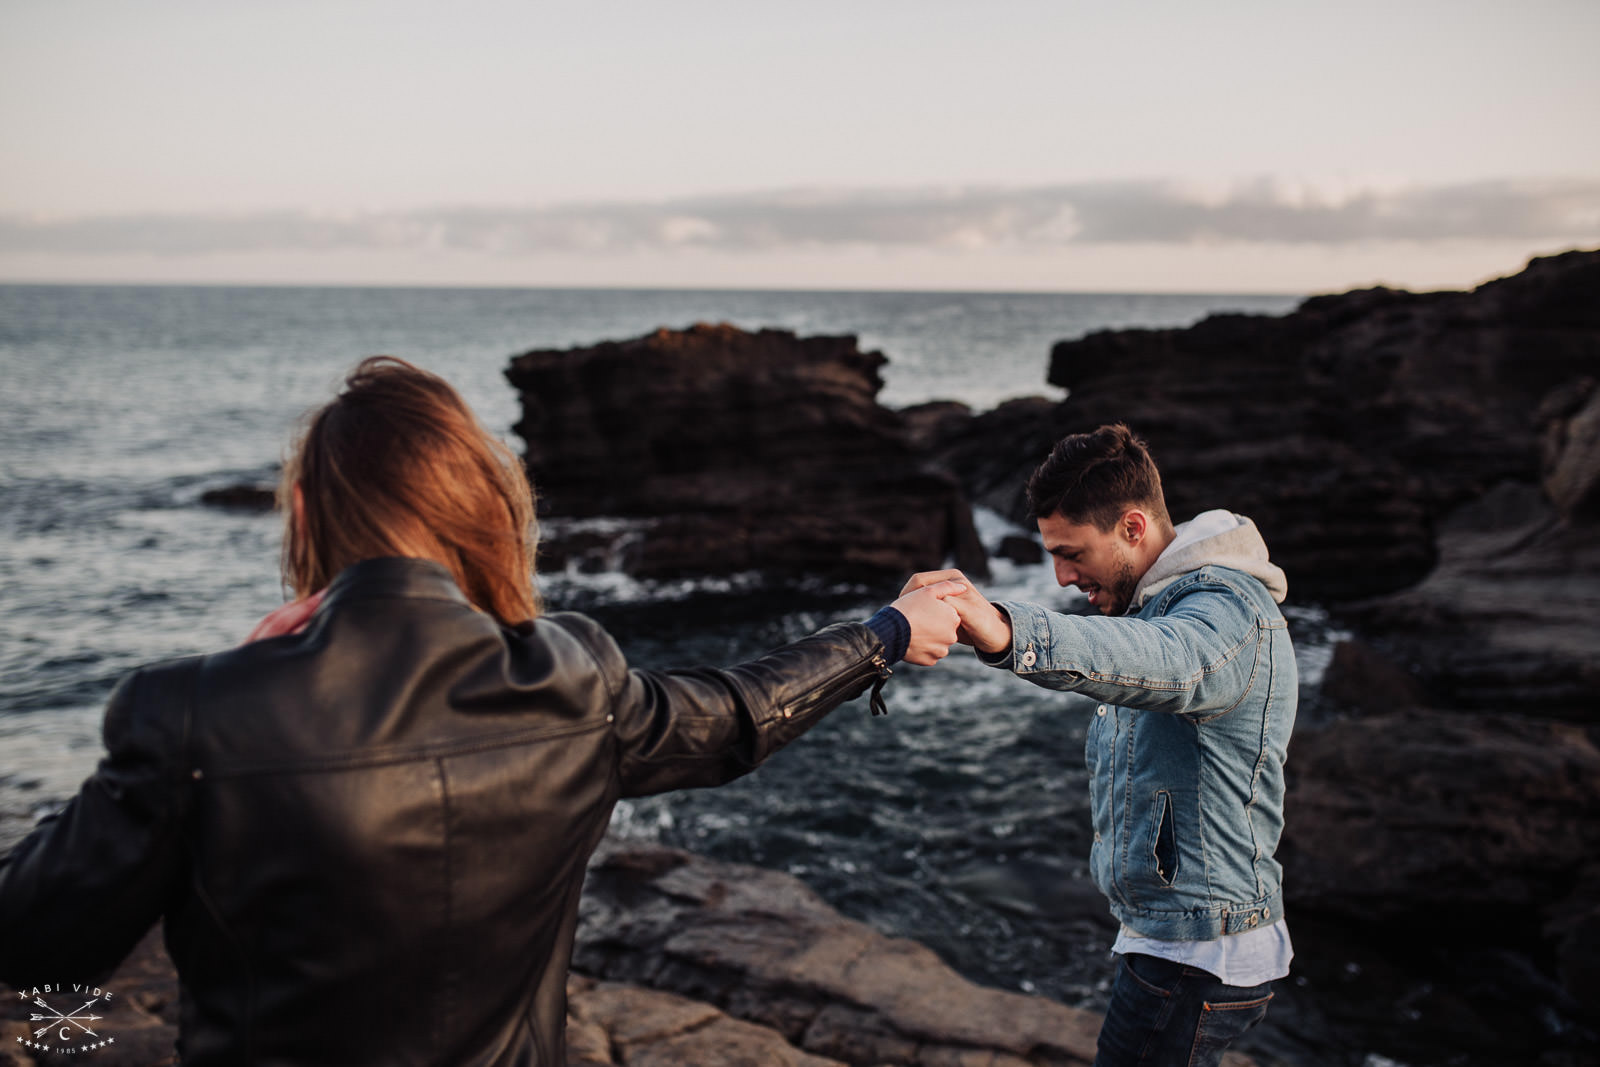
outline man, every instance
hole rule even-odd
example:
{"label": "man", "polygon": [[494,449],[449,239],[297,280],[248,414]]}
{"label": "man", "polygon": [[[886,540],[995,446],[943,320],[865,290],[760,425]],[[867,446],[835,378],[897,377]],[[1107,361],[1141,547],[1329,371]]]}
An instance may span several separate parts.
{"label": "man", "polygon": [[[1122,926],[1113,950],[1121,957],[1100,1039],[1096,1067],[1136,1064],[1217,1064],[1229,1043],[1264,1017],[1275,980],[1286,976],[1293,955],[1282,904],[1281,867],[1273,858],[1283,825],[1284,761],[1297,707],[1297,669],[1282,613],[1287,581],[1249,519],[1213,510],[1174,528],[1166,510],[1159,474],[1143,442],[1119,423],[1062,439],[1027,484],[1028,501],[1061,586],[1077,586],[1102,617],[1063,615],[1029,603],[990,604],[975,588],[947,600],[962,616],[961,642],[973,645],[984,661],[1045,687],[1087,694],[1099,701],[1086,738],[1094,831],[1091,871]],[[961,577],[957,571],[917,574],[907,589]]]}

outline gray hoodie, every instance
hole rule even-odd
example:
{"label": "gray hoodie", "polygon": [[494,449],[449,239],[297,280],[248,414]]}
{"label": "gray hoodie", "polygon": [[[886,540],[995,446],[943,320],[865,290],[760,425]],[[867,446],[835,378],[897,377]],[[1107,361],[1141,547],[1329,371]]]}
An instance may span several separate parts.
{"label": "gray hoodie", "polygon": [[1175,527],[1176,536],[1136,585],[1129,611],[1136,610],[1177,578],[1205,566],[1221,566],[1241,571],[1259,580],[1277,603],[1283,603],[1287,593],[1287,580],[1283,570],[1269,561],[1267,548],[1252,520],[1221,509],[1205,512]]}

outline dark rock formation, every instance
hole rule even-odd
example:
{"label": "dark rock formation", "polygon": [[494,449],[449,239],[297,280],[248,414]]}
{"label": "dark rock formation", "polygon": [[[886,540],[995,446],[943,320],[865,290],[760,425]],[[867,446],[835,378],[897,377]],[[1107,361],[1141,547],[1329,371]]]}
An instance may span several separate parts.
{"label": "dark rock formation", "polygon": [[1392,659],[1358,638],[1340,641],[1335,647],[1320,688],[1320,703],[1334,707],[1341,715],[1380,715],[1422,706],[1424,699],[1423,684]]}
{"label": "dark rock formation", "polygon": [[[1457,945],[1509,953],[1482,981],[1502,1003],[1542,1005],[1579,1042],[1573,1018],[1600,1027],[1600,973],[1593,961],[1600,948],[1600,629],[1600,522],[1564,519],[1532,485],[1506,483],[1453,514],[1439,526],[1440,565],[1417,587],[1343,609],[1364,640],[1337,649],[1321,690],[1324,711],[1354,716],[1296,733],[1291,749],[1284,860],[1291,909],[1337,918],[1352,929],[1381,927],[1380,939],[1412,959]],[[1525,1020],[1526,1041],[1548,1030],[1549,1021]],[[1591,1033],[1586,1054],[1600,1050]],[[1502,1017],[1502,1034],[1515,1031]]]}
{"label": "dark rock formation", "polygon": [[[608,842],[596,856],[585,892],[575,971],[568,983],[567,1055],[575,1067],[676,1067],[683,1064],[782,1067],[913,1064],[929,1067],[1018,1067],[1086,1064],[1092,1061],[1100,1017],[1047,1000],[969,984],[917,943],[884,937],[833,912],[796,878],[756,868],[713,862],[676,850]],[[116,1043],[94,1052],[94,1061],[104,1067],[152,1067],[171,1064],[178,1020],[177,981],[156,930],[104,984],[119,1002],[103,1024]],[[32,1033],[26,1022],[0,1017],[0,1067],[54,1062],[49,1052],[34,1056],[15,1039]],[[1227,1067],[1251,1067],[1250,1058],[1230,1052]],[[19,999],[0,985],[0,1004]]]}
{"label": "dark rock formation", "polygon": [[[1600,252],[1576,252],[1532,261],[1526,271],[1467,292],[1417,294],[1383,289],[1312,298],[1288,316],[1217,315],[1187,330],[1109,330],[1054,346],[1048,381],[1071,391],[1058,406],[1036,399],[962,422],[946,415],[928,430],[938,458],[960,474],[975,502],[1003,505],[1020,520],[1020,486],[1057,436],[1123,420],[1148,439],[1160,465],[1175,518],[1222,506],[1253,516],[1286,571],[1296,599],[1353,600],[1405,588],[1429,573],[1436,559],[1433,529],[1438,519],[1504,481],[1539,482],[1542,435],[1539,412],[1547,396],[1572,396],[1576,382],[1600,369]],[[1592,449],[1592,422],[1572,422],[1567,447]],[[1593,486],[1572,489],[1592,500]]]}
{"label": "dark rock formation", "polygon": [[973,502],[987,507],[1020,523],[1026,521],[1025,485],[1029,475],[1060,437],[1074,430],[1061,403],[1042,397],[1026,397],[1008,401],[990,411],[962,418],[955,408],[964,406],[943,404],[923,405],[905,411],[915,430],[918,440],[936,463],[958,473]]}
{"label": "dark rock formation", "polygon": [[246,484],[236,484],[204,491],[200,498],[201,503],[210,506],[243,511],[264,512],[273,510],[276,506],[276,492],[275,488]]}
{"label": "dark rock formation", "polygon": [[[567,1043],[570,1067],[679,1067],[686,1064],[759,1065],[763,1067],[844,1067],[837,1061],[811,1055],[793,1047],[774,1030],[734,1019],[711,1006],[666,992],[573,976],[568,981]],[[85,1051],[85,1060],[106,1067],[170,1067],[178,1062],[173,1051],[179,1024],[178,979],[156,929],[144,938],[121,967],[103,984],[115,997],[97,1024],[97,1040],[110,1039],[109,1045]],[[0,1067],[42,1067],[62,1061],[61,1045],[47,1051],[27,1045],[37,1027],[20,1011],[10,1016],[0,1015]],[[7,1003],[18,1004],[18,997],[1,985]]]}
{"label": "dark rock formation", "polygon": [[669,993],[618,983],[601,982],[575,975],[569,978],[567,1036],[569,1067],[680,1067],[687,1064],[748,1065],[758,1067],[845,1067],[838,1061],[812,1055],[794,1047],[774,1030],[733,1018],[707,1004]]}
{"label": "dark rock formation", "polygon": [[[876,402],[884,356],[859,350],[853,337],[798,337],[785,331],[746,332],[730,326],[701,325],[568,351],[533,351],[514,358],[506,375],[522,396],[523,416],[516,429],[526,443],[526,462],[540,496],[540,514],[566,520],[604,516],[636,518],[603,551],[587,545],[582,559],[608,551],[629,574],[652,577],[761,571],[794,576],[824,575],[884,580],[939,566],[951,555],[976,574],[986,570],[967,504],[955,478],[918,458],[904,418]],[[566,531],[559,521],[548,528],[558,539]]]}
{"label": "dark rock formation", "polygon": [[1465,292],[1418,294],[1379,289],[1313,298],[1285,317],[1218,315],[1186,330],[1106,331],[1054,346],[1049,381],[1071,391],[1063,403],[1027,399],[975,417],[939,405],[911,413],[934,456],[960,474],[971,498],[1023,518],[1021,485],[1058,436],[1124,420],[1151,443],[1176,520],[1216,506],[1252,515],[1289,579],[1292,600],[1330,602],[1359,638],[1336,652],[1318,702],[1292,743],[1284,851],[1289,910],[1392,945],[1396,959],[1459,944],[1508,954],[1484,972],[1478,1003],[1544,1004],[1568,1021],[1600,1002],[1600,749],[1600,253],[1589,250],[1534,260],[1524,272]]}
{"label": "dark rock formation", "polygon": [[[1600,522],[1563,520],[1534,486],[1508,482],[1451,515],[1439,525],[1439,564],[1423,581],[1406,591],[1341,608],[1341,613],[1420,685],[1426,703],[1434,707],[1498,712],[1521,717],[1600,722]],[[1353,680],[1372,689],[1371,679]]]}
{"label": "dark rock formation", "polygon": [[1372,923],[1400,922],[1436,931],[1461,929],[1470,920],[1494,922],[1485,939],[1501,938],[1511,929],[1537,936],[1552,906],[1564,904],[1585,867],[1600,863],[1600,823],[1577,814],[1600,812],[1600,750],[1582,726],[1509,717],[1414,708],[1379,716],[1348,720],[1297,736],[1291,765],[1290,834],[1283,853],[1294,905]]}
{"label": "dark rock formation", "polygon": [[1015,534],[1005,536],[997,547],[995,554],[1003,558],[1025,565],[1035,565],[1044,562],[1045,553],[1041,544],[1034,538]]}
{"label": "dark rock formation", "polygon": [[1551,393],[1539,412],[1545,430],[1542,441],[1543,485],[1546,494],[1563,518],[1573,520],[1600,519],[1600,390],[1595,379],[1585,377]]}
{"label": "dark rock formation", "polygon": [[1375,944],[1431,998],[1435,984],[1442,1004],[1454,998],[1494,1016],[1475,1062],[1539,1061],[1538,1050],[1567,1047],[1585,1062],[1600,1051],[1594,1031],[1600,1023],[1600,818],[1600,735],[1593,726],[1481,711],[1406,705],[1415,689],[1384,684],[1401,671],[1368,648],[1361,656],[1335,661],[1327,684],[1338,692],[1359,690],[1364,678],[1344,676],[1342,664],[1370,671],[1367,714],[1296,732],[1291,749],[1285,840],[1280,850],[1290,914],[1337,928],[1342,939]]}
{"label": "dark rock formation", "polygon": [[[707,860],[656,846],[610,843],[597,856],[585,888],[575,968],[587,974],[674,991],[707,1001],[730,1015],[775,1030],[800,1049],[852,1065],[1064,1065],[1092,1063],[1100,1017],[1049,1000],[979,987],[956,975],[929,950],[915,942],[890,938],[838,915],[795,878],[775,872]],[[1249,1063],[1245,1057],[1230,1053],[1229,1065]]]}

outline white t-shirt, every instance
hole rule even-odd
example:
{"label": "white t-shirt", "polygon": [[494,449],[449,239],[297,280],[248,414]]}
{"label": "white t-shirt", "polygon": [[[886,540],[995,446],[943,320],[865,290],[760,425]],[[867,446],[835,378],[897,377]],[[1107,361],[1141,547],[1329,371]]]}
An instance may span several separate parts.
{"label": "white t-shirt", "polygon": [[1285,919],[1281,919],[1266,926],[1206,941],[1171,941],[1142,937],[1124,925],[1120,930],[1112,951],[1119,954],[1137,953],[1156,957],[1198,968],[1213,974],[1227,986],[1251,987],[1288,976],[1293,950]]}

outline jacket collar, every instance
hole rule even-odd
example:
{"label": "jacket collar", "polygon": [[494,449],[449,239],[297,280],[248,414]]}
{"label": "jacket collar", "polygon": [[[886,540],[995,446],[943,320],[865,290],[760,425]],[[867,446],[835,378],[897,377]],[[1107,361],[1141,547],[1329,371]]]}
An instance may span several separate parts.
{"label": "jacket collar", "polygon": [[329,584],[319,611],[326,610],[335,604],[374,597],[396,597],[451,600],[469,606],[469,602],[444,566],[432,560],[406,557],[381,557],[361,561],[342,570]]}

